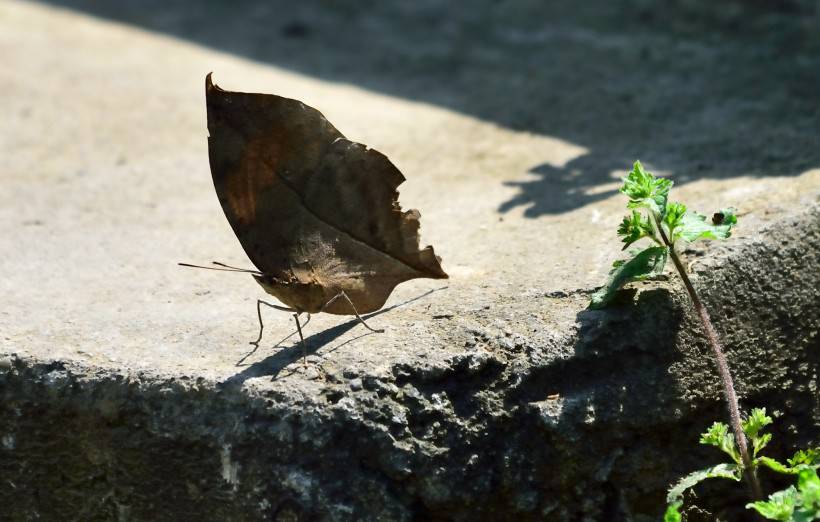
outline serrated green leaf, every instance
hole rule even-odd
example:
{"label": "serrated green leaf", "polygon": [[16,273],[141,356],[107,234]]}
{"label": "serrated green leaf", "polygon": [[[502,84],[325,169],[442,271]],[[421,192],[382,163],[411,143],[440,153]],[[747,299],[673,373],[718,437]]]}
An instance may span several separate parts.
{"label": "serrated green leaf", "polygon": [[820,519],[820,510],[815,509],[811,510],[800,508],[794,513],[792,520],[794,522],[810,522],[815,521]]}
{"label": "serrated green leaf", "polygon": [[663,218],[663,222],[666,226],[669,232],[670,237],[674,237],[674,230],[681,225],[681,221],[687,210],[686,206],[684,204],[676,202],[671,202],[667,204],[666,212]]}
{"label": "serrated green leaf", "polygon": [[792,522],[811,522],[815,520],[820,520],[820,511],[816,510],[810,511],[805,510],[801,508],[796,511],[793,518],[792,517]]}
{"label": "serrated green leaf", "polygon": [[792,520],[792,516],[794,513],[798,495],[797,490],[792,486],[787,489],[770,494],[768,501],[757,501],[746,505],[746,509],[753,509],[766,518],[771,520],[788,521]]}
{"label": "serrated green leaf", "polygon": [[731,214],[727,222],[725,215],[722,224],[715,224],[708,220],[706,216],[693,211],[687,211],[679,221],[678,225],[675,230],[672,237],[673,242],[678,239],[682,239],[688,242],[692,242],[702,239],[720,240],[725,239],[731,236],[731,229],[737,221],[735,215]]}
{"label": "serrated green leaf", "polygon": [[791,459],[787,459],[790,465],[795,468],[801,468],[806,467],[816,469],[820,466],[820,447],[816,448],[812,448],[805,450],[798,450]]}
{"label": "serrated green leaf", "polygon": [[712,467],[693,472],[685,476],[674,486],[669,491],[667,495],[667,504],[673,504],[682,500],[683,493],[700,482],[712,478],[722,478],[737,481],[741,481],[741,473],[740,468],[737,464],[723,463]]}
{"label": "serrated green leaf", "polygon": [[786,465],[776,460],[766,456],[762,456],[755,459],[755,464],[764,466],[778,473],[789,474],[797,474],[804,470],[815,470],[820,468],[820,451],[816,449],[802,450],[797,452],[793,458],[786,460],[790,465]]}
{"label": "serrated green leaf", "polygon": [[617,231],[618,235],[622,237],[622,241],[625,243],[623,249],[627,248],[633,243],[644,237],[651,237],[653,234],[652,226],[647,217],[643,216],[640,212],[633,210],[631,215],[625,216],[619,226]]}
{"label": "serrated green leaf", "polygon": [[715,421],[706,432],[702,433],[699,442],[706,445],[720,446],[724,437],[728,432],[729,428],[724,422]]}
{"label": "serrated green leaf", "polygon": [[624,184],[620,190],[630,198],[627,208],[647,208],[661,217],[666,211],[666,203],[669,191],[673,185],[672,181],[664,178],[657,178],[644,169],[640,161],[636,161],[631,172],[623,179]]}
{"label": "serrated green leaf", "polygon": [[804,506],[812,506],[816,505],[820,509],[820,477],[818,477],[817,471],[813,469],[804,469],[800,471],[798,478],[798,489],[801,493]]}
{"label": "serrated green leaf", "polygon": [[753,457],[756,457],[761,450],[771,441],[772,435],[773,434],[767,433],[752,439],[753,451]]}
{"label": "serrated green leaf", "polygon": [[809,522],[820,518],[820,481],[815,470],[810,468],[804,468],[799,471],[797,489],[793,486],[770,495],[768,501],[763,501],[747,504],[747,508],[754,509],[768,519],[796,522]]}
{"label": "serrated green leaf", "polygon": [[651,276],[656,276],[663,272],[667,257],[667,248],[654,246],[645,249],[626,262],[615,264],[610,272],[608,280],[604,286],[592,295],[590,307],[594,309],[601,308],[610,302],[618,290],[624,285],[630,282],[645,279]]}
{"label": "serrated green leaf", "polygon": [[763,428],[773,422],[772,418],[767,416],[764,408],[754,408],[747,418],[741,421],[742,430],[752,443],[753,449],[753,456],[756,456],[768,443],[771,439],[771,434],[765,434],[761,435],[760,432]]}
{"label": "serrated green leaf", "polygon": [[668,505],[664,515],[663,522],[682,522],[682,516],[679,510],[683,503],[679,501]]}
{"label": "serrated green leaf", "polygon": [[780,462],[770,457],[762,456],[755,459],[754,462],[757,465],[762,465],[778,473],[787,474],[795,474],[798,472],[798,468],[787,466]]}
{"label": "serrated green leaf", "polygon": [[740,455],[737,449],[733,435],[729,431],[729,427],[725,423],[719,422],[714,422],[707,432],[702,434],[699,443],[707,445],[711,445],[717,447],[729,455],[735,463],[740,464]]}
{"label": "serrated green leaf", "polygon": [[641,200],[651,196],[654,177],[644,169],[640,161],[635,161],[632,169],[623,180],[624,183],[620,191],[626,195],[632,200]]}
{"label": "serrated green leaf", "polygon": [[[757,509],[768,518],[776,520],[787,520],[791,522],[809,522],[820,519],[820,481],[815,470],[810,468],[804,468],[799,472],[797,490],[794,486],[770,495],[768,502],[751,504],[747,506]],[[790,506],[792,513],[788,513]],[[765,513],[759,510],[762,508]]]}
{"label": "serrated green leaf", "polygon": [[754,439],[758,434],[761,429],[773,422],[772,418],[766,415],[766,411],[765,408],[754,408],[751,412],[748,417],[741,421],[741,426],[744,432],[750,439]]}

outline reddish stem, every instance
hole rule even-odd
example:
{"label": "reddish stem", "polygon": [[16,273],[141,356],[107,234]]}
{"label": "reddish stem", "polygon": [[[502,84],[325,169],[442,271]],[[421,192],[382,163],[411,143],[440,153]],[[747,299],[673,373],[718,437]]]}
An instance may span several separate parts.
{"label": "reddish stem", "polygon": [[703,328],[717,364],[718,372],[722,381],[724,396],[734,437],[743,462],[745,478],[752,492],[753,501],[763,497],[761,488],[755,472],[752,460],[748,450],[747,440],[742,428],[738,405],[738,401],[728,363],[709,315],[690,280],[683,265],[676,252],[673,245],[669,240],[659,221],[656,216],[655,222],[662,239],[669,251],[670,256],[686,288]]}

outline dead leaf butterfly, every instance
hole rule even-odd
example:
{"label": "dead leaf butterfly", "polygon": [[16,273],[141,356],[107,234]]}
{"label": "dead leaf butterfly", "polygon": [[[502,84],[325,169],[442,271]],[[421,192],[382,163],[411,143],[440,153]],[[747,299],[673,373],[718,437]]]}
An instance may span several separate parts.
{"label": "dead leaf butterfly", "polygon": [[215,190],[225,215],[256,271],[221,265],[215,269],[250,273],[266,292],[279,300],[285,307],[258,300],[259,336],[252,344],[258,345],[262,335],[261,304],[293,313],[301,339],[300,314],[325,313],[356,316],[369,329],[359,315],[381,309],[396,284],[415,278],[448,278],[431,246],[419,249],[419,211],[401,211],[396,188],[406,179],[384,154],[345,138],[319,111],[299,101],[274,95],[225,91],[214,84],[210,74],[205,78],[209,156]]}

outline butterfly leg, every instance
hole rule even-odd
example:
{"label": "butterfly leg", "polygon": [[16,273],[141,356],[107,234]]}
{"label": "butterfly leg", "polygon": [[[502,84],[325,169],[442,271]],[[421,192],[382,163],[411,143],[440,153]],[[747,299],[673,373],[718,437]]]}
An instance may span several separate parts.
{"label": "butterfly leg", "polygon": [[[256,341],[249,343],[254,345],[253,349],[242,357],[236,364],[237,366],[241,366],[247,358],[254,354],[258,349],[258,344],[261,339],[261,313],[259,313],[260,317],[260,337]],[[275,346],[280,346],[284,342],[297,333],[296,331],[292,332],[275,344]],[[310,321],[312,315],[308,314],[308,318],[302,326],[306,326]],[[262,302],[267,305],[272,306],[268,303]],[[283,307],[279,307],[280,310]]]}
{"label": "butterfly leg", "polygon": [[[307,350],[301,327],[299,320],[299,312],[293,314],[294,320],[295,320],[300,339],[300,343],[302,347],[303,357],[303,366],[307,366],[306,360]],[[308,320],[305,324],[311,319],[308,316]]]}
{"label": "butterfly leg", "polygon": [[364,327],[371,331],[375,333],[382,333],[385,331],[382,329],[375,329],[370,327],[359,314],[350,298],[344,291],[340,291],[340,293],[335,296],[322,306],[320,312],[325,310],[329,306],[339,298],[344,298],[349,304],[352,310],[356,317],[361,323]]}
{"label": "butterfly leg", "polygon": [[257,313],[260,327],[259,332],[258,338],[256,340],[249,343],[257,347],[261,340],[264,327],[262,319],[261,310],[261,305],[263,304],[274,309],[287,312],[296,312],[293,309],[272,304],[261,300],[257,300]]}

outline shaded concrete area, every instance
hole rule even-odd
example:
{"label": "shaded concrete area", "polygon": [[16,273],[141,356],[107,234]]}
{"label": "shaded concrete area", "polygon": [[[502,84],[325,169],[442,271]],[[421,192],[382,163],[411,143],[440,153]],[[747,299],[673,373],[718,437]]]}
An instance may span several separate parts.
{"label": "shaded concrete area", "polygon": [[[810,12],[770,12],[750,3],[742,28],[709,16],[696,3],[677,6],[690,15],[672,23],[651,11],[636,18],[603,5],[576,11],[544,6],[538,17],[510,6],[447,12],[424,2],[395,15],[380,3],[357,9],[320,4],[283,10],[278,4],[249,3],[227,12],[218,3],[192,11],[182,4],[68,4],[72,9],[13,1],[0,4],[0,52],[9,62],[0,70],[5,116],[0,122],[0,272],[0,394],[0,506],[13,506],[12,518],[167,520],[201,517],[242,520],[274,519],[491,520],[512,514],[522,519],[636,520],[657,515],[664,488],[673,477],[712,460],[708,451],[669,455],[668,448],[691,447],[698,433],[723,412],[709,384],[717,381],[675,284],[653,283],[612,311],[586,312],[587,292],[601,283],[620,247],[613,233],[623,211],[617,179],[636,157],[680,182],[674,196],[703,211],[730,204],[740,208],[741,226],[730,244],[687,253],[736,366],[744,404],[779,411],[777,450],[818,439],[817,367],[818,137],[816,36],[802,26]],[[321,110],[342,132],[387,154],[409,179],[401,188],[403,206],[422,211],[422,242],[434,244],[452,280],[406,282],[369,321],[387,332],[378,336],[341,317],[315,317],[308,328],[308,367],[302,367],[289,316],[270,313],[261,347],[249,353],[257,329],[254,302],[263,292],[249,276],[183,270],[176,261],[247,263],[215,197],[208,172],[203,83],[209,70],[224,88],[294,96]],[[120,19],[125,25],[85,15],[81,11]]]}
{"label": "shaded concrete area", "polygon": [[[432,0],[408,3],[368,1],[289,2],[248,0],[191,4],[183,0],[147,1],[53,0],[55,4],[167,34],[327,81],[347,83],[389,95],[441,106],[506,128],[556,137],[586,149],[565,163],[546,157],[526,166],[532,177],[508,182],[517,190],[499,206],[503,212],[521,205],[529,217],[566,212],[612,196],[611,175],[640,156],[681,183],[699,179],[723,179],[741,176],[794,176],[819,165],[817,88],[820,83],[820,11],[815,0],[771,2],[732,0],[718,4],[704,0],[689,0],[659,3],[648,0],[573,3],[533,1],[471,1],[469,8]],[[488,146],[483,153],[490,154],[499,146]]]}

